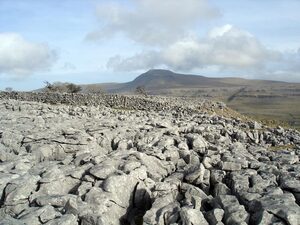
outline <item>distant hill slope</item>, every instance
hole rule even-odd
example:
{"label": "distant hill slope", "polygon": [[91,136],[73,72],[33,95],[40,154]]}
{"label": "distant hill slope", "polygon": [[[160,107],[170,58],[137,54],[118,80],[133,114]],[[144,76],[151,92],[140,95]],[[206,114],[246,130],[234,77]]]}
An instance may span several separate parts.
{"label": "distant hill slope", "polygon": [[91,92],[96,93],[102,92],[111,93],[119,93],[130,94],[134,93],[137,87],[143,86],[148,94],[155,95],[160,95],[180,97],[182,96],[198,98],[205,98],[213,100],[225,102],[230,107],[245,115],[251,116],[258,120],[268,120],[283,121],[284,123],[300,130],[300,83],[293,83],[265,80],[254,80],[230,77],[228,78],[213,78],[197,75],[191,75],[175,73],[168,70],[162,70],[154,69],[142,74],[132,81],[125,83],[106,83],[81,85],[83,93],[87,93]]}
{"label": "distant hill slope", "polygon": [[[150,70],[140,75],[132,81],[126,83],[104,84],[98,84],[99,88],[103,88],[108,92],[133,92],[137,87],[141,86],[145,87],[148,91],[153,90],[157,91],[162,90],[174,88],[184,88],[202,86],[220,86],[221,84],[219,81],[213,78],[208,78],[203,76],[195,75],[188,75],[176,73],[172,72],[173,71],[156,69],[154,70]],[[94,84],[92,85],[85,85],[87,92],[91,86],[96,87]]]}
{"label": "distant hill slope", "polygon": [[127,83],[125,86],[126,89],[132,89],[136,87],[137,86],[144,86],[145,88],[152,89],[156,89],[173,88],[195,86],[211,85],[216,86],[220,85],[220,82],[212,78],[208,78],[203,76],[197,75],[188,75],[175,73],[171,71],[167,70],[150,70],[147,72],[142,74],[135,79],[131,82]]}
{"label": "distant hill slope", "polygon": [[158,94],[165,93],[166,90],[171,89],[178,89],[201,88],[208,88],[229,87],[252,86],[259,85],[263,85],[285,83],[285,82],[272,81],[262,80],[251,80],[240,78],[211,78],[203,76],[197,75],[182,74],[171,72],[173,71],[158,69],[154,69],[140,75],[131,82],[123,83],[113,83],[93,84],[83,85],[83,91],[88,92],[93,89],[101,88],[110,93],[128,93],[133,92],[139,86],[143,86],[145,89],[153,94]]}

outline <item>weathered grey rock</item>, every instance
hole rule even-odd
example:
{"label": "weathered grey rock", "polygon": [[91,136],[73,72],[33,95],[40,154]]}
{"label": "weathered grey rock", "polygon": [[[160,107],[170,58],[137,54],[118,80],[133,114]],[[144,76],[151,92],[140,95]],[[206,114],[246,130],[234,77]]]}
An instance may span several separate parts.
{"label": "weathered grey rock", "polygon": [[263,209],[279,218],[280,218],[287,223],[293,225],[295,225],[299,223],[300,219],[299,215],[300,211],[300,207],[295,203],[295,199],[293,195],[289,193],[284,193],[286,194],[265,196],[261,198],[256,200],[256,206],[261,212]]}
{"label": "weathered grey rock", "polygon": [[193,185],[186,183],[182,183],[181,188],[184,193],[188,193],[192,196],[197,196],[201,198],[201,199],[205,199],[209,197],[207,195],[204,191],[197,187]]}
{"label": "weathered grey rock", "polygon": [[220,169],[227,171],[237,171],[241,170],[241,165],[240,163],[228,162],[221,162],[220,165]]}
{"label": "weathered grey rock", "polygon": [[23,222],[26,224],[30,224],[35,225],[35,224],[39,225],[39,224],[48,222],[48,221],[52,220],[57,217],[61,216],[61,214],[55,210],[52,206],[43,206],[45,207],[37,208],[31,208],[28,210],[26,210],[19,215],[18,218]]}
{"label": "weathered grey rock", "polygon": [[250,128],[253,129],[261,129],[262,125],[255,121],[252,121],[248,123]]}
{"label": "weathered grey rock", "polygon": [[180,214],[181,220],[183,225],[209,225],[205,218],[204,217],[201,211],[191,208],[185,207],[181,209]]}
{"label": "weathered grey rock", "polygon": [[65,152],[61,149],[59,148],[55,145],[43,145],[41,146],[37,146],[32,150],[36,160],[38,162],[46,161],[51,160],[63,160],[66,156]]}
{"label": "weathered grey rock", "polygon": [[299,157],[297,155],[285,154],[281,154],[279,155],[278,155],[274,157],[272,157],[272,161],[278,161],[284,164],[294,164],[298,162],[299,162]]}
{"label": "weathered grey rock", "polygon": [[255,204],[256,200],[262,197],[262,195],[258,193],[241,192],[243,193],[239,193],[239,200],[241,204],[245,206],[248,212],[255,213],[257,210],[257,205]]}
{"label": "weathered grey rock", "polygon": [[71,177],[66,177],[53,181],[49,182],[40,184],[40,188],[36,195],[44,196],[45,195],[66,195],[76,188],[80,183],[80,181]]}
{"label": "weathered grey rock", "polygon": [[213,193],[213,197],[214,195],[215,197],[221,195],[227,195],[231,193],[231,190],[223,183],[218,183],[214,185]]}
{"label": "weathered grey rock", "polygon": [[77,202],[77,199],[71,198],[67,201],[67,202],[64,207],[64,211],[66,214],[70,214],[77,215],[79,214],[78,210],[79,210]]}
{"label": "weathered grey rock", "polygon": [[190,183],[194,183],[192,184],[198,185],[204,182],[204,178],[206,171],[207,171],[202,163],[201,163],[199,167],[197,168],[193,168],[192,166],[191,170],[190,168],[191,172],[188,171],[188,173],[185,177],[185,179]]}
{"label": "weathered grey rock", "polygon": [[81,218],[81,224],[84,225],[112,225],[119,224],[118,221],[112,221],[109,217],[105,216],[90,215],[86,215]]}
{"label": "weathered grey rock", "polygon": [[89,170],[90,174],[91,174],[96,177],[100,179],[105,179],[116,170],[115,165],[113,162],[111,163],[104,162],[104,163],[99,164],[93,167]]}
{"label": "weathered grey rock", "polygon": [[249,175],[247,174],[243,174],[243,173],[239,171],[240,172],[232,172],[230,175],[230,180],[228,181],[228,185],[231,189],[234,194],[241,193],[248,191],[249,189],[250,184],[249,179]]}
{"label": "weathered grey rock", "polygon": [[6,217],[0,220],[0,225],[27,225],[26,223],[12,217],[8,216],[6,216]]}
{"label": "weathered grey rock", "polygon": [[172,162],[177,163],[180,157],[179,155],[178,148],[177,148],[173,146],[174,147],[169,147],[164,151],[164,155],[165,155],[167,161],[171,161]]}
{"label": "weathered grey rock", "polygon": [[41,213],[39,216],[40,221],[43,223],[47,222],[55,218],[56,217],[58,217],[56,216],[61,214],[57,212],[56,212],[53,207],[50,207],[50,208]]}
{"label": "weathered grey rock", "polygon": [[283,173],[280,177],[280,187],[284,190],[286,190],[295,193],[300,193],[300,182],[299,178],[294,175],[290,174]]}
{"label": "weathered grey rock", "polygon": [[28,203],[28,199],[30,195],[34,192],[38,184],[36,183],[39,181],[40,177],[27,174],[26,175],[11,181],[7,185],[4,191],[5,195],[3,196],[5,197],[4,202],[5,205],[17,205],[23,203]]}
{"label": "weathered grey rock", "polygon": [[82,181],[80,185],[78,187],[76,191],[76,193],[78,196],[82,196],[86,194],[92,187],[93,186],[92,182],[88,182]]}
{"label": "weathered grey rock", "polygon": [[214,169],[215,170],[211,170],[211,183],[214,185],[218,183],[223,183],[226,173],[226,172],[222,170],[218,170]]}
{"label": "weathered grey rock", "polygon": [[224,210],[222,209],[217,208],[215,209],[214,209],[206,213],[205,216],[206,220],[208,221],[210,225],[215,225],[222,221],[224,214]]}
{"label": "weathered grey rock", "polygon": [[186,142],[181,141],[178,145],[177,147],[181,150],[188,150],[189,148]]}
{"label": "weathered grey rock", "polygon": [[64,207],[69,200],[72,199],[76,199],[76,197],[77,196],[68,194],[69,195],[56,195],[50,196],[52,195],[39,196],[33,199],[34,202],[40,206],[45,206],[50,205],[56,207]]}
{"label": "weathered grey rock", "polygon": [[180,205],[178,202],[174,202],[160,209],[158,213],[159,213],[156,220],[158,221],[155,223],[161,225],[166,224],[170,224],[174,223],[178,220],[180,216],[179,213],[180,209]]}
{"label": "weathered grey rock", "polygon": [[251,219],[254,224],[261,225],[281,224],[285,224],[282,220],[271,213],[270,213],[266,210],[262,210],[264,211],[259,211],[254,214]]}
{"label": "weathered grey rock", "polygon": [[205,157],[202,162],[205,168],[208,169],[212,168],[212,159],[209,157]]}
{"label": "weathered grey rock", "polygon": [[196,152],[201,153],[205,153],[206,147],[207,147],[207,143],[205,139],[200,135],[195,135],[189,134],[188,136],[187,134],[187,139],[190,144],[192,149]]}
{"label": "weathered grey rock", "polygon": [[161,213],[163,208],[168,207],[170,204],[171,206],[176,209],[179,205],[179,203],[176,204],[178,205],[173,205],[175,198],[172,194],[168,194],[166,195],[159,197],[161,198],[156,198],[152,204],[152,205],[151,209],[147,211],[143,218],[144,223],[147,224],[157,224],[161,217]]}
{"label": "weathered grey rock", "polygon": [[240,205],[236,197],[232,195],[220,195],[215,198],[215,203],[224,209],[225,213],[224,217],[225,223],[226,224],[235,224],[246,223],[246,225],[249,221],[250,216],[249,215],[245,209],[244,206]]}
{"label": "weathered grey rock", "polygon": [[44,224],[49,225],[73,225],[78,223],[78,221],[77,217],[71,214],[66,214],[61,217],[50,221]]}
{"label": "weathered grey rock", "polygon": [[5,188],[9,182],[20,177],[20,175],[16,174],[0,173],[0,178],[1,182],[0,187],[0,199],[3,199],[5,194],[4,192]]}
{"label": "weathered grey rock", "polygon": [[162,161],[158,159],[154,156],[150,156],[146,154],[142,153],[136,153],[135,156],[139,159],[142,164],[146,166],[148,173],[149,177],[154,180],[156,181],[160,181],[160,180],[168,175],[168,170],[167,165],[162,162]]}
{"label": "weathered grey rock", "polygon": [[128,205],[132,196],[132,193],[137,185],[139,181],[138,179],[132,176],[126,175],[112,175],[105,180],[103,184],[103,190],[107,192],[112,193],[112,200],[116,202],[117,204],[126,208]]}
{"label": "weathered grey rock", "polygon": [[83,224],[119,224],[120,218],[126,214],[126,208],[120,205],[114,201],[114,197],[112,193],[108,193],[99,188],[93,187],[86,195],[84,202],[77,202],[78,210],[73,206],[77,212],[78,212]]}
{"label": "weathered grey rock", "polygon": [[247,134],[243,131],[242,130],[238,130],[233,134],[233,138],[236,139],[236,140],[241,142],[245,142],[247,138]]}
{"label": "weathered grey rock", "polygon": [[[81,224],[85,225],[158,224],[166,225],[185,224],[298,224],[300,193],[299,175],[300,171],[299,156],[300,133],[293,130],[273,129],[265,127],[261,130],[259,124],[207,113],[224,106],[209,101],[155,97],[148,98],[123,96],[73,95],[16,93],[7,96],[15,99],[39,101],[32,102],[9,100],[0,91],[0,191],[1,195],[0,221],[9,224]],[[293,147],[276,151],[268,150],[271,145]],[[44,104],[40,101],[50,102],[57,105]]]}
{"label": "weathered grey rock", "polygon": [[140,162],[136,161],[128,161],[130,162],[126,162],[122,167],[122,170],[127,174],[136,169],[140,167],[141,167],[142,164]]}

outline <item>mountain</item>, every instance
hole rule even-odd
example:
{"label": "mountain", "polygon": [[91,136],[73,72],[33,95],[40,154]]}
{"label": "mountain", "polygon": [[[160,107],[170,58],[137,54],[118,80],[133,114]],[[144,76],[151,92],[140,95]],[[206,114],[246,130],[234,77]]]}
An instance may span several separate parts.
{"label": "mountain", "polygon": [[125,86],[127,90],[134,88],[138,86],[143,86],[147,89],[158,89],[173,88],[184,87],[204,85],[219,85],[216,83],[212,84],[213,79],[202,76],[196,75],[188,75],[176,73],[173,72],[168,70],[160,70],[156,69],[154,70],[150,70],[147,72],[142,74],[135,79],[131,82],[127,83]]}
{"label": "mountain", "polygon": [[230,107],[242,113],[259,120],[280,121],[295,128],[300,128],[300,83],[293,83],[265,80],[254,80],[230,77],[231,78],[213,78],[197,75],[181,74],[166,70],[156,70],[150,70],[142,74],[132,81],[125,83],[113,83],[101,84],[83,85],[83,92],[89,92],[101,89],[109,93],[123,93],[130,94],[134,93],[137,87],[142,86],[148,94],[155,95],[159,95],[174,96],[178,97],[183,96],[198,98],[205,98],[224,102]]}
{"label": "mountain", "polygon": [[[152,69],[138,76],[132,81],[125,83],[104,83],[80,85],[83,93],[98,93],[100,92],[113,93],[134,94],[137,87],[143,87],[147,94],[181,97],[205,98],[226,103],[230,107],[241,113],[252,117],[258,120],[277,121],[282,121],[284,125],[286,124],[300,130],[300,83],[290,83],[277,81],[263,80],[255,80],[231,77],[223,78],[210,78],[205,76],[176,73],[168,70],[156,69]],[[41,89],[37,91],[42,91],[45,89]]]}
{"label": "mountain", "polygon": [[[108,92],[133,92],[137,87],[141,86],[150,91],[157,91],[174,88],[193,87],[206,85],[212,86],[216,86],[220,85],[220,82],[216,81],[212,78],[208,78],[203,76],[195,75],[190,75],[175,73],[171,71],[167,70],[157,69],[152,69],[140,75],[132,81],[127,83],[103,84],[98,84],[100,88],[104,88]],[[87,91],[89,88],[90,85],[87,85]]]}
{"label": "mountain", "polygon": [[184,89],[210,88],[227,87],[236,87],[255,86],[260,85],[281,84],[286,82],[271,81],[263,80],[251,80],[240,78],[211,78],[203,76],[198,75],[182,74],[173,72],[169,70],[157,69],[152,69],[140,75],[131,82],[123,83],[113,83],[93,84],[83,85],[84,92],[88,92],[92,89],[103,88],[106,92],[113,93],[130,93],[134,92],[137,87],[141,86],[145,88],[146,90],[152,94],[157,94],[166,93],[167,90]]}

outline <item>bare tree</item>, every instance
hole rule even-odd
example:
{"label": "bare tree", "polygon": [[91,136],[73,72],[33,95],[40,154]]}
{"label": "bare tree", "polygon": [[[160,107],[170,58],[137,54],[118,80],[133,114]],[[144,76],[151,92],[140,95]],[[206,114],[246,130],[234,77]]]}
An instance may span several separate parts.
{"label": "bare tree", "polygon": [[46,91],[49,92],[55,91],[52,89],[54,88],[52,84],[50,82],[46,81],[44,81]]}

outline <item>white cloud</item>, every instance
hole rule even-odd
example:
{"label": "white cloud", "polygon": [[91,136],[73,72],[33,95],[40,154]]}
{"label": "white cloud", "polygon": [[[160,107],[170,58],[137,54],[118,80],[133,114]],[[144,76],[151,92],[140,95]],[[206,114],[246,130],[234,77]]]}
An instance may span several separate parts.
{"label": "white cloud", "polygon": [[35,72],[44,70],[49,69],[56,59],[56,55],[54,51],[49,49],[49,47],[45,44],[36,43],[25,40],[21,35],[14,33],[0,33],[0,74],[10,74],[14,76],[20,76],[29,75]]}
{"label": "white cloud", "polygon": [[230,32],[232,33],[233,26],[231,24],[227,24],[221,27],[216,27],[211,30],[208,35],[211,38],[216,38],[222,36],[227,33]]}
{"label": "white cloud", "polygon": [[129,70],[145,69],[154,67],[165,66],[171,69],[180,70],[185,70],[185,71],[212,66],[217,66],[224,69],[229,68],[241,69],[256,68],[262,68],[267,62],[276,60],[280,57],[280,53],[268,49],[259,42],[254,36],[247,32],[236,28],[231,25],[225,25],[225,26],[214,28],[203,38],[187,38],[171,43],[167,47],[162,47],[159,51],[143,52],[131,57],[122,59],[121,57],[113,58],[109,61],[108,66],[116,70]]}
{"label": "white cloud", "polygon": [[110,58],[107,64],[107,67],[112,69],[116,71],[130,71],[143,69],[148,68],[154,68],[162,63],[162,59],[159,53],[159,52],[154,51],[150,51],[148,52],[144,52],[134,55],[136,56],[125,58],[126,59],[120,58],[122,57],[118,55]]}
{"label": "white cloud", "polygon": [[132,55],[119,56],[119,55],[111,57],[107,63],[107,67],[116,71],[131,71],[144,70],[161,67],[183,72],[198,71],[205,71],[210,68],[214,68],[216,74],[239,74],[255,75],[256,78],[270,76],[283,77],[289,75],[295,77],[300,73],[300,49],[297,49],[293,54],[289,54],[268,48],[249,32],[238,28],[230,24],[213,28],[204,36],[199,36],[202,23],[220,16],[220,12],[210,4],[210,0],[187,0],[183,1],[165,0],[129,0],[123,5],[121,1],[110,3],[100,4],[97,10],[97,14],[100,24],[100,29],[87,35],[87,39],[94,40],[103,40],[119,34],[121,38],[116,40],[121,40],[130,45],[132,40],[139,45],[132,45],[141,49],[141,51]]}
{"label": "white cloud", "polygon": [[100,30],[88,34],[87,39],[100,39],[110,37],[116,34],[120,33],[132,40],[147,45],[164,45],[179,40],[187,35],[190,29],[196,25],[200,21],[217,17],[219,15],[219,11],[210,5],[208,0],[187,0],[183,1],[165,0],[130,0],[131,6],[125,6],[115,2],[111,3],[106,3],[99,5],[97,12],[100,22],[105,24]]}
{"label": "white cloud", "polygon": [[272,79],[282,80],[289,81],[293,81],[300,82],[300,55],[299,51],[296,50],[294,51],[283,52],[280,60],[269,64],[266,70],[266,74],[272,75]]}

